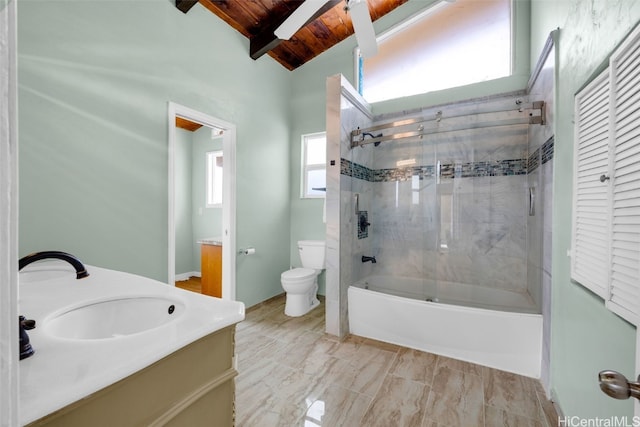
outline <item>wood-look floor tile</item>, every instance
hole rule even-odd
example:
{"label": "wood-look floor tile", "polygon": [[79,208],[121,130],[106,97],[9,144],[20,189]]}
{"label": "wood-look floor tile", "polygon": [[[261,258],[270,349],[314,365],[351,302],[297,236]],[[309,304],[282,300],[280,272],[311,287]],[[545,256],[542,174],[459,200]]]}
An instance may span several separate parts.
{"label": "wood-look floor tile", "polygon": [[372,398],[368,396],[340,387],[332,385],[325,389],[309,407],[305,415],[305,420],[309,426],[326,426],[330,427],[339,426],[358,426],[371,402]]}
{"label": "wood-look floor tile", "polygon": [[487,405],[502,409],[507,412],[524,416],[530,418],[539,419],[542,414],[542,409],[538,402],[535,383],[531,379],[512,373],[486,368],[484,371],[484,388],[486,401]]}
{"label": "wood-look floor tile", "polygon": [[482,376],[484,367],[473,363],[451,358],[444,356],[438,356],[438,367],[447,367],[451,369],[456,370],[475,375]]}
{"label": "wood-look floor tile", "polygon": [[313,330],[322,333],[325,331],[318,327],[321,323],[318,319],[302,317],[289,317],[283,314],[279,313],[278,314],[269,316],[263,321],[264,326],[263,333],[268,336],[281,340],[290,341],[294,340],[299,335],[301,331]]}
{"label": "wood-look floor tile", "polygon": [[270,366],[263,368],[263,376],[261,380],[253,382],[254,376],[250,373],[239,375],[237,379],[237,391],[236,395],[238,416],[238,425],[245,425],[241,422],[246,422],[250,424],[259,420],[258,414],[268,411],[276,411],[279,415],[279,425],[297,425],[299,420],[303,418],[309,405],[318,397],[312,390],[317,389],[317,378],[305,374],[299,369],[292,369],[286,366],[270,361]]}
{"label": "wood-look floor tile", "polygon": [[444,367],[437,367],[427,405],[425,419],[440,424],[454,426],[482,426],[484,422],[484,397],[482,377]]}
{"label": "wood-look floor tile", "polygon": [[240,370],[238,375],[235,380],[237,388],[236,396],[241,397],[245,394],[253,394],[252,388],[259,384],[265,384],[269,387],[273,388],[273,378],[279,378],[288,373],[292,369],[279,365],[278,363],[266,358],[254,358],[250,364],[248,363],[246,367]]}
{"label": "wood-look floor tile", "polygon": [[335,385],[346,389],[373,397],[378,390],[386,374],[388,367],[379,363],[363,364],[357,364],[348,360],[332,357],[326,365],[326,369],[323,377],[319,380],[326,386]]}
{"label": "wood-look floor tile", "polygon": [[274,360],[278,360],[282,364],[292,367],[297,368],[301,367],[304,363],[315,351],[315,343],[320,339],[322,335],[316,332],[307,331],[300,333],[289,342],[284,341],[280,347],[273,350],[271,356]]}
{"label": "wood-look floor tile", "polygon": [[303,361],[300,366],[300,369],[306,374],[321,377],[320,382],[327,386],[331,385],[334,373],[340,372],[343,367],[334,365],[346,362],[327,354],[318,352],[312,354]]}
{"label": "wood-look floor tile", "polygon": [[288,424],[283,424],[282,415],[276,410],[270,410],[267,408],[261,408],[260,410],[254,413],[241,416],[237,415],[236,418],[236,426],[241,427],[282,427]]}
{"label": "wood-look floor tile", "polygon": [[360,337],[350,336],[343,340],[324,333],[324,307],[297,318],[284,316],[284,296],[269,301],[247,311],[246,320],[238,326],[236,336],[239,375],[236,379],[236,425],[240,427],[302,426],[365,427],[380,425],[396,427],[412,426],[433,427],[555,426],[557,421],[554,408],[546,399],[538,381],[528,378],[445,357],[417,351]]}
{"label": "wood-look floor tile", "polygon": [[501,409],[490,406],[485,406],[485,425],[488,427],[545,427],[545,424],[541,420],[537,419],[528,418],[521,415],[510,413]]}
{"label": "wood-look floor tile", "polygon": [[357,351],[363,343],[363,339],[355,336],[349,335],[344,340],[340,342],[338,346],[333,347],[330,351],[330,354],[335,357],[343,359],[350,359],[354,357]]}
{"label": "wood-look floor tile", "polygon": [[259,322],[272,313],[280,312],[284,311],[284,298],[277,298],[259,304],[255,306],[248,308],[245,313],[245,320],[238,324],[237,328],[243,328],[254,323]]}
{"label": "wood-look floor tile", "polygon": [[538,400],[542,409],[543,417],[549,427],[555,427],[558,423],[558,415],[556,409],[551,401],[546,398],[546,394],[543,392],[538,392],[537,394]]}
{"label": "wood-look floor tile", "polygon": [[362,425],[371,427],[378,426],[382,427],[393,426],[420,427],[425,414],[425,402],[427,401],[430,389],[426,384],[419,382],[391,375],[388,375],[382,384],[380,389],[363,418]]}
{"label": "wood-look floor tile", "polygon": [[259,353],[263,353],[267,356],[273,352],[278,345],[275,339],[264,335],[259,330],[248,329],[242,334],[238,334],[236,337],[236,348],[237,352],[241,358],[248,356],[254,356]]}
{"label": "wood-look floor tile", "polygon": [[379,388],[392,363],[396,356],[396,352],[373,348],[365,345],[359,348],[353,358],[349,360],[349,368],[350,372],[347,377],[351,380],[347,388],[355,391],[373,396]]}
{"label": "wood-look floor tile", "polygon": [[237,425],[247,426],[254,425],[259,425],[258,421],[264,417],[264,413],[278,407],[276,401],[273,387],[263,382],[261,377],[255,380],[246,375],[241,375],[236,378],[236,413]]}
{"label": "wood-look floor tile", "polygon": [[432,382],[438,358],[436,355],[412,349],[402,348],[398,350],[397,355],[390,369],[390,374],[411,380],[421,382],[430,386]]}

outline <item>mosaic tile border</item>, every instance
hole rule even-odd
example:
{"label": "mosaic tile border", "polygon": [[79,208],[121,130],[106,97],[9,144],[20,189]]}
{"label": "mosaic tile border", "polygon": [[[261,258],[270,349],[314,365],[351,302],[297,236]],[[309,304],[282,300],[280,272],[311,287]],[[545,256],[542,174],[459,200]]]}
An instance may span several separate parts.
{"label": "mosaic tile border", "polygon": [[542,146],[535,150],[533,154],[529,157],[528,162],[528,173],[535,171],[539,165],[544,164],[553,159],[554,153],[554,138],[552,135]]}
{"label": "mosaic tile border", "polygon": [[543,144],[541,153],[542,159],[542,164],[544,164],[553,159],[554,153],[554,137],[551,137]]}
{"label": "mosaic tile border", "polygon": [[[446,163],[440,165],[440,179],[446,179],[480,177],[503,176],[525,175],[536,170],[540,164],[544,164],[553,159],[554,149],[554,137],[550,137],[542,146],[537,149],[528,158],[460,163]],[[434,177],[437,172],[435,165],[414,166],[401,168],[379,169],[374,170],[353,162],[347,159],[341,158],[341,174],[370,182],[387,182],[408,180],[417,175],[421,178]]]}
{"label": "mosaic tile border", "polygon": [[355,163],[341,157],[341,175],[345,175],[367,181],[373,181],[373,177],[374,171],[362,165]]}
{"label": "mosaic tile border", "polygon": [[538,167],[540,163],[540,148],[538,148],[529,156],[528,163],[528,172],[530,173],[536,170]]}
{"label": "mosaic tile border", "polygon": [[[527,159],[509,159],[500,161],[486,162],[450,163],[440,165],[440,178],[444,179],[497,176],[527,175]],[[432,165],[373,170],[343,158],[341,160],[341,174],[371,182],[380,182],[403,181],[411,179],[412,176],[418,176],[422,178],[434,177],[437,173],[436,166]]]}

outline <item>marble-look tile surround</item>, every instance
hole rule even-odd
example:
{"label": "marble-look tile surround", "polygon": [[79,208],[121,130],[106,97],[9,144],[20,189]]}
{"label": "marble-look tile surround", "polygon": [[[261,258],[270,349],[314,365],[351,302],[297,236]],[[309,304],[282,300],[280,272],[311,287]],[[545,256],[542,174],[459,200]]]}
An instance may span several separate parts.
{"label": "marble-look tile surround", "polygon": [[[349,330],[348,319],[347,292],[349,284],[353,283],[359,272],[353,270],[363,264],[355,258],[357,253],[369,252],[365,248],[370,245],[371,238],[357,239],[357,219],[356,210],[372,212],[370,202],[372,189],[367,181],[359,180],[341,174],[341,159],[349,157],[354,163],[369,165],[370,149],[352,150],[348,147],[352,129],[370,127],[372,119],[369,106],[342,75],[336,75],[327,79],[327,106],[326,110],[327,154],[328,161],[326,211],[327,215],[326,238],[327,245],[326,262],[326,332],[342,337],[346,336]],[[354,203],[354,194],[359,194],[360,203],[357,209]],[[352,185],[356,180],[361,183]]]}
{"label": "marble-look tile surround", "polygon": [[247,310],[246,319],[237,326],[236,341],[239,375],[236,380],[236,425],[241,427],[300,426],[368,426],[438,427],[449,426],[497,427],[504,426],[530,426],[549,427],[557,425],[557,416],[552,405],[545,397],[539,382],[533,379],[445,357],[353,336],[342,339],[323,333],[325,320],[323,308],[315,309],[304,317],[292,318],[284,315],[284,295],[262,303]]}
{"label": "marble-look tile surround", "polygon": [[[370,274],[434,279],[440,281],[472,284],[485,287],[527,292],[527,201],[528,125],[514,126],[475,129],[427,135],[421,140],[382,143],[377,147],[371,144],[349,150],[341,160],[341,182],[343,191],[350,186],[352,194],[359,194],[359,209],[370,208],[369,221],[371,225],[369,237],[352,245],[351,279],[359,279]],[[378,261],[375,265],[359,265],[358,260],[362,255],[375,255]],[[351,240],[353,235],[348,228],[343,228],[343,239]],[[499,102],[514,106],[515,97],[507,97]],[[414,164],[398,168],[397,161],[410,160]],[[453,105],[447,113],[455,115],[461,107]],[[493,119],[501,119],[509,113],[493,113]],[[466,118],[471,124],[479,119],[475,114]],[[345,198],[344,203],[353,203]]]}

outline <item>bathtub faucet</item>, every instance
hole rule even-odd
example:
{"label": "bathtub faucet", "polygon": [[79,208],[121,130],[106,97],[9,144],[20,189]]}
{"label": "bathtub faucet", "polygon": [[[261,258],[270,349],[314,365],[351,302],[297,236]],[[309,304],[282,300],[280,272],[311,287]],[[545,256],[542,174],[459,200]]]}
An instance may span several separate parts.
{"label": "bathtub faucet", "polygon": [[362,256],[361,260],[363,263],[368,262],[375,263],[377,262],[375,256],[370,256],[372,257],[366,256]]}
{"label": "bathtub faucet", "polygon": [[77,279],[80,279],[89,276],[89,273],[87,272],[85,267],[79,259],[72,255],[64,252],[56,251],[43,251],[30,254],[24,257],[19,260],[19,270],[21,270],[28,265],[36,261],[47,259],[58,259],[66,261],[73,266],[76,271]]}

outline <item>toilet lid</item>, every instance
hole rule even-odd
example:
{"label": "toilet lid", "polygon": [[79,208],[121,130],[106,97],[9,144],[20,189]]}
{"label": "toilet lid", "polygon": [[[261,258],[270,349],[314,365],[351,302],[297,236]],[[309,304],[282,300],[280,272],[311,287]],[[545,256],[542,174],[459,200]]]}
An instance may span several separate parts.
{"label": "toilet lid", "polygon": [[294,268],[294,269],[286,271],[281,274],[281,278],[288,279],[298,279],[315,275],[315,270],[307,268]]}

